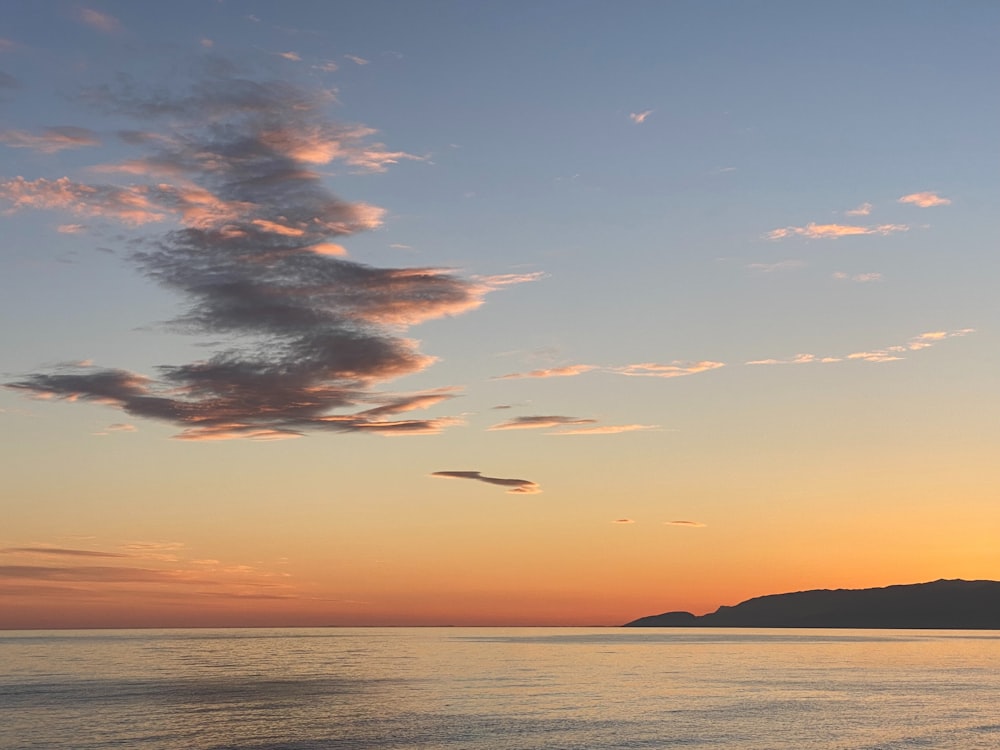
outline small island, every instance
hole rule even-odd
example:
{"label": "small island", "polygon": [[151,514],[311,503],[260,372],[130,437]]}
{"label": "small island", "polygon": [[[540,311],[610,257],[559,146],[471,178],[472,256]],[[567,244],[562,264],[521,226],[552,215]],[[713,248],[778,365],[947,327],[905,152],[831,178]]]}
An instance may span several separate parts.
{"label": "small island", "polygon": [[625,623],[624,627],[697,627],[915,629],[1000,629],[1000,582],[987,580],[938,580],[932,582],[864,589],[813,590],[756,597],[733,606],[722,606],[714,612],[699,616],[686,612],[668,612],[644,617]]}

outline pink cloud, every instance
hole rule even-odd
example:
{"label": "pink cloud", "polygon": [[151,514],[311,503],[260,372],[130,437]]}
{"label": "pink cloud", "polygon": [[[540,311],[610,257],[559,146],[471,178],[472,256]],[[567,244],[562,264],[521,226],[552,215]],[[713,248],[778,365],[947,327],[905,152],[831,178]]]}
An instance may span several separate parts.
{"label": "pink cloud", "polygon": [[845,215],[852,216],[867,216],[871,213],[873,206],[871,203],[866,202],[853,209],[845,211]]}
{"label": "pink cloud", "polygon": [[674,361],[668,364],[654,363],[639,363],[613,368],[613,371],[623,375],[669,378],[686,376],[725,367],[725,363],[705,360],[696,362]]}
{"label": "pink cloud", "polygon": [[905,204],[912,204],[922,208],[950,205],[952,202],[951,200],[940,196],[933,192],[918,192],[900,197],[897,202]]}
{"label": "pink cloud", "polygon": [[630,113],[629,117],[632,122],[636,124],[640,124],[644,123],[651,114],[652,114],[653,110],[647,110],[637,113]]}
{"label": "pink cloud", "polygon": [[86,226],[81,224],[61,224],[56,227],[57,232],[64,234],[75,234],[80,233],[86,230]]}
{"label": "pink cloud", "polygon": [[594,424],[597,420],[562,416],[537,415],[539,416],[528,416],[518,417],[492,426],[488,429],[492,431],[503,430],[526,429],[545,429],[555,427],[588,424]]}
{"label": "pink cloud", "polygon": [[820,225],[815,223],[810,223],[804,227],[797,227],[791,226],[772,230],[763,236],[767,239],[774,240],[783,239],[794,236],[801,236],[811,239],[834,239],[847,236],[874,235],[886,235],[910,230],[908,225],[894,224],[886,224],[871,226],[866,226],[831,224]]}
{"label": "pink cloud", "polygon": [[79,12],[79,16],[82,21],[89,26],[105,33],[117,33],[122,31],[123,27],[120,21],[111,15],[88,8],[81,8]]}
{"label": "pink cloud", "polygon": [[504,375],[495,377],[494,379],[511,379],[534,378],[569,377],[576,376],[596,369],[596,366],[583,364],[579,364],[555,368],[540,369],[522,373],[511,373]]}
{"label": "pink cloud", "polygon": [[0,143],[12,148],[27,148],[42,153],[51,154],[64,150],[99,145],[99,141],[92,132],[84,128],[65,126],[45,128],[39,135],[23,131],[12,130],[0,131]]}
{"label": "pink cloud", "polygon": [[949,338],[966,336],[976,332],[971,327],[952,331],[935,331],[919,334],[904,344],[898,344],[878,349],[858,351],[840,356],[830,356],[820,357],[813,354],[800,354],[788,359],[765,359],[749,361],[745,364],[752,365],[800,364],[831,363],[846,361],[862,361],[876,363],[892,362],[904,359],[904,354],[928,348],[941,341]]}
{"label": "pink cloud", "polygon": [[370,61],[361,57],[354,55],[349,54],[345,54],[344,58],[349,60],[360,66],[367,65]]}
{"label": "pink cloud", "polygon": [[604,435],[617,434],[636,431],[642,431],[658,429],[658,425],[630,424],[623,425],[604,425],[589,427],[576,428],[548,433],[554,435]]}

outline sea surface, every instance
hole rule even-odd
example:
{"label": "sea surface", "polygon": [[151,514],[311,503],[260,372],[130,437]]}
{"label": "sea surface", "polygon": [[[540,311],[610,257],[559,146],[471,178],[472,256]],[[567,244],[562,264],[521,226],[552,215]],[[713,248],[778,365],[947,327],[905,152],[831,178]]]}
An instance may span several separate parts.
{"label": "sea surface", "polygon": [[995,750],[1000,747],[1000,631],[947,631],[507,628],[332,629],[297,629],[78,631],[0,631],[0,749],[5,750],[339,750],[372,748],[438,750],[615,750],[657,748],[760,750]]}

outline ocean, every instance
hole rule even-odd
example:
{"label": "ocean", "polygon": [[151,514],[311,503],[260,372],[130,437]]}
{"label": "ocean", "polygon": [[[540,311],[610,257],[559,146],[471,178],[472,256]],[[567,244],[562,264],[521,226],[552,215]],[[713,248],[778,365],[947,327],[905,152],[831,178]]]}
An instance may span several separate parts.
{"label": "ocean", "polygon": [[951,631],[509,628],[279,629],[84,631],[0,631],[0,749],[14,750],[349,750],[373,748],[436,750],[613,750],[662,748],[756,750],[995,750],[1000,747],[1000,631]]}

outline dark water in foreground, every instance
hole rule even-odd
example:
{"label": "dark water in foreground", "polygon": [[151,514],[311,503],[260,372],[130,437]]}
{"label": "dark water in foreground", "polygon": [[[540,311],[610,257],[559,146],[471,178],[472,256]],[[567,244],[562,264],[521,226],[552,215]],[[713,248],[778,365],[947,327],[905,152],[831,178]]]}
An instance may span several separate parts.
{"label": "dark water in foreground", "polygon": [[0,632],[0,749],[5,750],[180,750],[342,750],[360,748],[479,750],[521,750],[661,748],[760,750],[995,750],[1000,747],[1000,632],[798,630],[448,629],[326,629]]}

